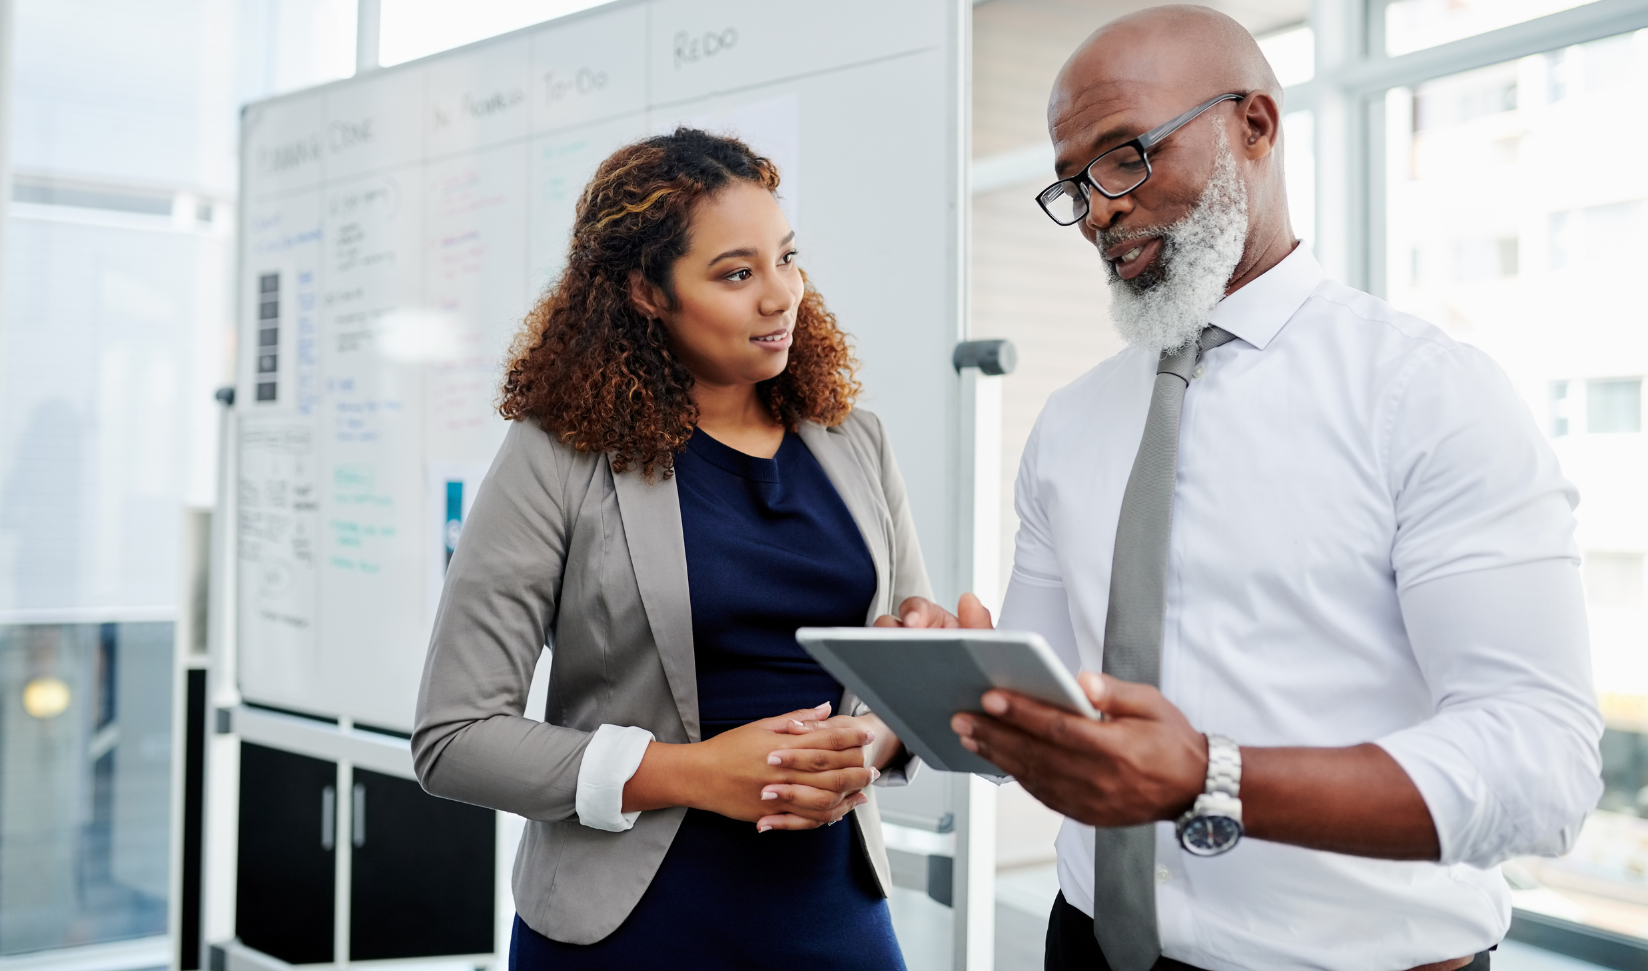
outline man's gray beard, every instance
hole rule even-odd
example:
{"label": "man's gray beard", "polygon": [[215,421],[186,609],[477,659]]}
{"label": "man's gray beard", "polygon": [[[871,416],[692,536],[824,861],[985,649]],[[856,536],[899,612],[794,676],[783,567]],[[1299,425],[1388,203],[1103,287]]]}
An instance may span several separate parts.
{"label": "man's gray beard", "polygon": [[1164,229],[1120,229],[1098,235],[1100,252],[1134,238],[1161,237],[1162,245],[1153,265],[1133,280],[1122,280],[1109,263],[1110,315],[1120,335],[1127,343],[1159,351],[1177,350],[1198,337],[1221,298],[1244,252],[1248,228],[1246,190],[1238,175],[1235,158],[1221,132],[1215,169],[1194,208],[1182,219]]}

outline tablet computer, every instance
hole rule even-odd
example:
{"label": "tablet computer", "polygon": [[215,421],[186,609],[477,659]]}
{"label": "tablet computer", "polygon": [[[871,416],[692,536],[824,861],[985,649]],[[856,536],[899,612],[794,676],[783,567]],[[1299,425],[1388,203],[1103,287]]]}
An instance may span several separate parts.
{"label": "tablet computer", "polygon": [[1002,769],[964,748],[949,724],[957,711],[979,712],[982,694],[994,687],[1011,690],[1090,718],[1100,717],[1071,674],[1039,634],[1018,631],[845,627],[798,629],[796,641],[834,677],[872,708],[914,753],[939,770],[1001,776]]}

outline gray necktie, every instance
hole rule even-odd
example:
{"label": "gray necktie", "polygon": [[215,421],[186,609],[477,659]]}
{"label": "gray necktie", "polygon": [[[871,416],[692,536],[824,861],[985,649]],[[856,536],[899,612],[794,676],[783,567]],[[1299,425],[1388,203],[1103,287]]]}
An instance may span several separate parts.
{"label": "gray necktie", "polygon": [[[1170,534],[1176,475],[1181,412],[1192,370],[1204,351],[1234,339],[1230,333],[1209,325],[1196,342],[1161,356],[1143,435],[1123,496],[1115,544],[1103,652],[1103,672],[1122,680],[1159,686]],[[1155,898],[1155,848],[1154,823],[1127,827],[1095,829],[1094,933],[1112,971],[1148,971],[1161,957]]]}

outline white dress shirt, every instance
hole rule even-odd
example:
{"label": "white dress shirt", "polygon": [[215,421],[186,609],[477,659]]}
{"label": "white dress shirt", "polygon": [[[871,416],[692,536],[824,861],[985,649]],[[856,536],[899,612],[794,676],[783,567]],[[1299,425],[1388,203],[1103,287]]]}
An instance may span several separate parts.
{"label": "white dress shirt", "polygon": [[[1328,280],[1303,246],[1218,305],[1210,321],[1240,338],[1206,353],[1184,398],[1167,586],[1161,689],[1199,731],[1226,734],[1245,747],[1381,745],[1408,773],[1430,809],[1440,840],[1441,862],[1391,862],[1316,851],[1248,838],[1222,857],[1198,858],[1180,849],[1171,823],[1157,823],[1157,903],[1164,955],[1206,969],[1390,971],[1472,954],[1501,941],[1510,923],[1509,893],[1496,865],[1514,855],[1560,853],[1570,846],[1601,791],[1598,743],[1603,726],[1595,705],[1572,512],[1578,497],[1506,377],[1484,354],[1373,297]],[[1000,627],[1041,632],[1073,669],[1100,670],[1114,540],[1122,496],[1142,435],[1158,354],[1130,347],[1051,396],[1025,449],[1015,495],[1021,525]],[[1060,886],[1069,903],[1091,914],[1094,870],[1092,828],[1066,820],[1058,840]]]}

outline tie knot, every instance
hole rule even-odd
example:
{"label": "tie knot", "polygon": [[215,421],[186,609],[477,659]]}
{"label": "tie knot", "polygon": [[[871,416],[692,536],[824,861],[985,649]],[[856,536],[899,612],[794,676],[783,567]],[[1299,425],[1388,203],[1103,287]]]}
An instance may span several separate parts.
{"label": "tie knot", "polygon": [[1197,343],[1201,351],[1205,352],[1235,339],[1235,335],[1215,325],[1208,325],[1202,331]]}
{"label": "tie knot", "polygon": [[1163,352],[1158,365],[1158,374],[1173,374],[1188,384],[1191,370],[1204,352],[1235,339],[1234,335],[1214,325],[1208,325],[1201,332],[1197,340],[1190,342],[1175,350]]}

